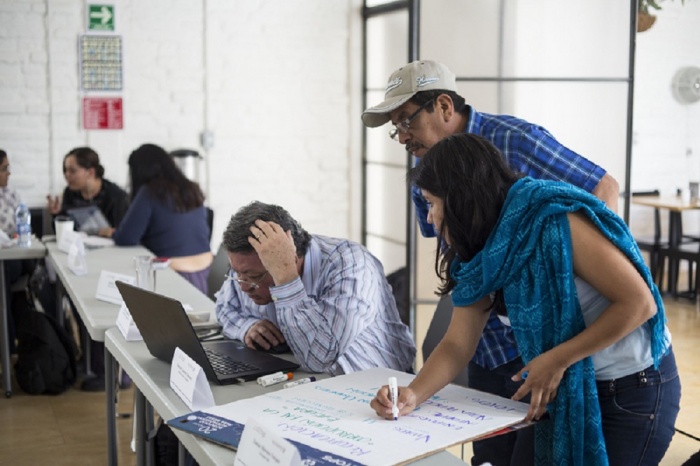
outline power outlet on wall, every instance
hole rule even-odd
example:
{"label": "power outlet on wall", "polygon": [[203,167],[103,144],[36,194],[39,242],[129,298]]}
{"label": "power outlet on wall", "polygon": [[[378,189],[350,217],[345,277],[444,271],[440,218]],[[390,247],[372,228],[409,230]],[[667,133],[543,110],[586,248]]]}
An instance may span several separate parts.
{"label": "power outlet on wall", "polygon": [[200,137],[201,146],[206,150],[210,150],[214,145],[214,133],[209,130],[205,130],[201,132]]}

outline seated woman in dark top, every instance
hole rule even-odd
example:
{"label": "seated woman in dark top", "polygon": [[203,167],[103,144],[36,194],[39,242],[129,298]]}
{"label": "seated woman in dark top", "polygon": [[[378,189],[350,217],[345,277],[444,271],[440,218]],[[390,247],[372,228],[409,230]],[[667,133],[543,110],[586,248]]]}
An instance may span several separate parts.
{"label": "seated woman in dark top", "polygon": [[[128,193],[114,183],[104,178],[105,169],[100,162],[99,156],[91,147],[77,147],[67,153],[63,161],[63,171],[67,184],[61,199],[48,195],[47,199],[48,203],[47,208],[48,212],[53,215],[67,215],[69,209],[91,206],[97,206],[111,225],[116,228],[120,223],[128,208]],[[87,391],[103,391],[105,382],[104,373],[104,342],[93,341],[90,346],[91,362],[91,370],[95,376],[85,378],[81,385],[81,389]],[[74,312],[81,326],[82,322],[78,314]]]}
{"label": "seated woman in dark top", "polygon": [[128,195],[124,190],[112,182],[104,178],[104,168],[100,163],[99,155],[92,149],[88,147],[73,148],[64,158],[63,165],[64,176],[68,184],[63,193],[62,198],[47,196],[48,203],[47,210],[54,216],[59,214],[66,215],[69,209],[94,205],[100,209],[112,227],[117,227],[126,213],[128,206]]}
{"label": "seated woman in dark top", "polygon": [[209,243],[210,231],[207,221],[206,209],[203,204],[204,196],[198,184],[187,179],[164,149],[152,144],[146,144],[133,151],[129,158],[130,175],[132,191],[130,207],[118,228],[106,228],[99,231],[102,236],[111,237],[117,245],[124,246],[141,244],[157,256],[171,258],[170,266],[207,295],[207,279],[213,258]]}

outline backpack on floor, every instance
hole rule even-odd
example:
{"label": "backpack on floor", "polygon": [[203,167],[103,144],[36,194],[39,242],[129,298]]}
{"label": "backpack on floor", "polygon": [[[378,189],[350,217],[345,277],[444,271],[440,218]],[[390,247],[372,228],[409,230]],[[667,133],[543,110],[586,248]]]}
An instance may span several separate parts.
{"label": "backpack on floor", "polygon": [[30,394],[60,394],[75,383],[77,372],[77,366],[72,343],[66,333],[51,316],[30,308],[21,314],[16,322],[16,335],[18,340],[17,351],[18,358],[15,367],[15,376],[21,389]]}

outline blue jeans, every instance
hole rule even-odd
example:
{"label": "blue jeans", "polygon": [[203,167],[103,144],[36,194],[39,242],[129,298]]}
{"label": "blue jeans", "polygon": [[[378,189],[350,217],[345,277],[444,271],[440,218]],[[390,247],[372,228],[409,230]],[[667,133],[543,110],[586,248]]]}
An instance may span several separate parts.
{"label": "blue jeans", "polygon": [[674,354],[671,347],[668,353],[662,360],[658,370],[654,370],[653,366],[642,371],[614,380],[597,382],[599,402],[601,407],[603,429],[610,466],[655,466],[659,464],[669,446],[672,437],[675,431],[674,426],[680,407],[681,388]]}
{"label": "blue jeans", "polygon": [[[488,462],[495,466],[530,466],[534,464],[534,428],[529,427],[517,431],[488,439],[474,442],[472,446],[474,454],[470,463],[475,466]],[[523,382],[514,382],[510,379],[524,366],[520,357],[491,371],[472,362],[469,363],[469,387],[507,398],[511,398]],[[529,396],[521,401],[529,404]]]}

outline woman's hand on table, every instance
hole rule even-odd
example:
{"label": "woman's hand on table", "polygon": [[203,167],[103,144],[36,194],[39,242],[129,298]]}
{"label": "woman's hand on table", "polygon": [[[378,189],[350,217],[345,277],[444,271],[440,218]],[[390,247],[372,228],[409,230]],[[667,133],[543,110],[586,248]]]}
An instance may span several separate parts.
{"label": "woman's hand on table", "polygon": [[109,227],[104,227],[99,230],[98,233],[99,236],[107,238],[111,238],[115,230],[115,228]]}

